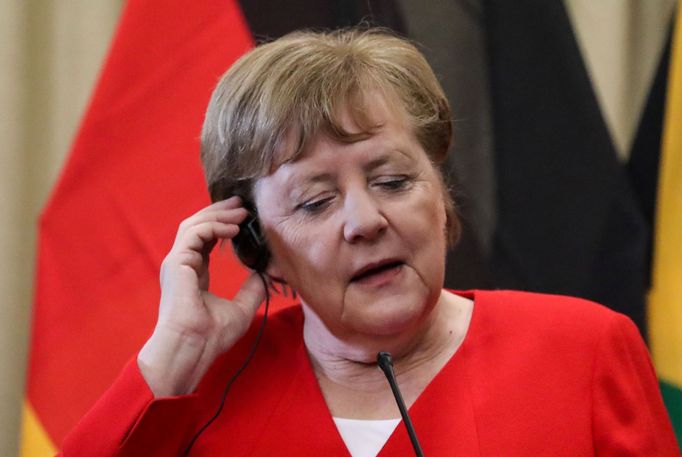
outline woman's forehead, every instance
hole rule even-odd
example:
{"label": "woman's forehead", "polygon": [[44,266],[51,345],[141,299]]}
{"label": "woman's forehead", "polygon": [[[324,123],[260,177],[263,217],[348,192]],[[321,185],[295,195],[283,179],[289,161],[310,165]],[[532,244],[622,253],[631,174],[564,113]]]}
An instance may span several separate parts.
{"label": "woman's forehead", "polygon": [[322,141],[328,141],[348,144],[366,140],[380,132],[387,124],[391,124],[394,129],[398,129],[412,135],[414,130],[406,111],[393,97],[386,96],[383,91],[371,90],[345,100],[337,106],[335,113],[327,119],[321,119],[313,126],[303,126],[297,123],[287,128],[277,145],[269,172],[273,173],[280,165],[297,161],[314,153],[318,144]]}

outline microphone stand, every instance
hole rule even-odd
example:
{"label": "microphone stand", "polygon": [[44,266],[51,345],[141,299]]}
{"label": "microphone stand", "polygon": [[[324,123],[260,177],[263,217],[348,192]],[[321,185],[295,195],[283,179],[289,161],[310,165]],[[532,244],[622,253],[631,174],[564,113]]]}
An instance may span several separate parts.
{"label": "microphone stand", "polygon": [[403,399],[397,384],[393,369],[392,356],[387,352],[379,352],[377,355],[377,363],[386,376],[398,406],[404,423],[416,455],[418,457],[424,457],[424,455],[419,442]]}

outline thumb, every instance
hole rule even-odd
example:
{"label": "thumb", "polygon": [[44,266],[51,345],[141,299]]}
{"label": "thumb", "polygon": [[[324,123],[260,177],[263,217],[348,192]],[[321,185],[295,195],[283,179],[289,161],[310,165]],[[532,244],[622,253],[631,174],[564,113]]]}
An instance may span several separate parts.
{"label": "thumb", "polygon": [[252,272],[242,285],[232,301],[237,306],[247,315],[253,316],[260,304],[264,301],[266,292],[264,280],[258,273]]}

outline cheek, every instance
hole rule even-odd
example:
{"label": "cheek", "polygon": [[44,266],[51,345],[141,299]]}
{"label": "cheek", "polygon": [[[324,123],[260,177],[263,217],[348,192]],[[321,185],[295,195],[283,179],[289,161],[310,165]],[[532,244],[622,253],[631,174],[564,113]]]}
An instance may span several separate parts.
{"label": "cheek", "polygon": [[[444,264],[447,246],[446,217],[445,207],[440,190],[437,186],[431,185],[429,189],[425,189],[407,212],[404,207],[397,215],[403,226],[403,237],[410,245],[416,262],[421,274],[434,280],[442,282],[439,278],[444,275]],[[405,214],[410,214],[410,217],[405,217]]]}
{"label": "cheek", "polygon": [[274,260],[281,268],[282,277],[293,287],[301,289],[307,289],[307,283],[318,283],[320,276],[327,276],[332,273],[331,266],[335,265],[331,244],[324,234],[330,234],[330,230],[326,230],[323,224],[306,225],[305,227],[295,224],[282,223],[271,231],[271,248]]}
{"label": "cheek", "polygon": [[[414,236],[421,239],[428,244],[433,244],[434,241],[442,241],[443,245],[445,244],[445,230],[447,223],[447,216],[443,199],[443,194],[440,186],[432,182],[423,182],[422,186],[408,211],[403,208],[400,216],[409,225]],[[406,217],[405,214],[410,214],[410,217]]]}

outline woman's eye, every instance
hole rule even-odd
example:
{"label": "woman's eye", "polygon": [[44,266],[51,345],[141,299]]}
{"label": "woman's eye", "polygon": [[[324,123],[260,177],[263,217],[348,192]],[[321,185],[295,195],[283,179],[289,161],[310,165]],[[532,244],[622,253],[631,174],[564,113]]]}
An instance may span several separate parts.
{"label": "woman's eye", "polygon": [[396,176],[388,177],[377,180],[375,184],[386,190],[401,190],[408,186],[409,180],[407,176],[401,176]]}
{"label": "woman's eye", "polygon": [[315,199],[310,201],[306,201],[297,207],[307,213],[314,214],[321,212],[328,206],[332,199],[332,197],[327,197],[325,198]]}

